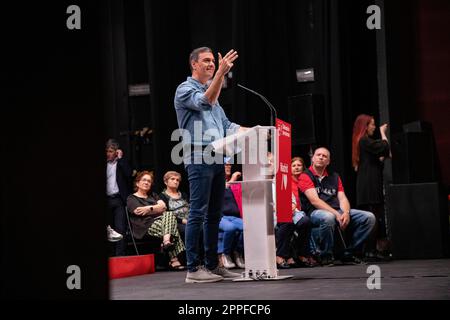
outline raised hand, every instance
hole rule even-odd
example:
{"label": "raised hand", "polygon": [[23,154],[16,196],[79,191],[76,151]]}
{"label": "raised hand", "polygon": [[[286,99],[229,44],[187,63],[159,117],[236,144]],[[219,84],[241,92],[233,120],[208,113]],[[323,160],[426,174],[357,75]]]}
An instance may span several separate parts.
{"label": "raised hand", "polygon": [[380,129],[380,132],[382,140],[386,140],[386,141],[388,140],[386,135],[387,127],[388,129],[388,124],[384,124],[382,125],[381,125],[379,129]]}
{"label": "raised hand", "polygon": [[218,53],[219,63],[218,71],[219,75],[223,76],[227,74],[233,66],[235,64],[233,63],[238,57],[237,51],[231,49],[223,58],[220,52]]}
{"label": "raised hand", "polygon": [[388,124],[384,124],[382,125],[381,125],[379,129],[381,133],[386,133],[388,126]]}
{"label": "raised hand", "polygon": [[222,57],[221,53],[218,53],[218,66],[217,70],[209,87],[205,92],[205,96],[211,105],[215,105],[217,102],[220,94],[224,79],[224,77],[230,70],[234,66],[233,62],[237,59],[238,56],[236,51],[232,49],[226,55]]}

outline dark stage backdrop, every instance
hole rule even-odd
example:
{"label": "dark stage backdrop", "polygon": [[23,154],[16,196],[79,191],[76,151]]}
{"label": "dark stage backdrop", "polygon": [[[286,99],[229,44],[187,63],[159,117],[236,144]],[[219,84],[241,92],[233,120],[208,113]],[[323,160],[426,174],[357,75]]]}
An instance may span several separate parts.
{"label": "dark stage backdrop", "polygon": [[426,1],[422,0],[418,2],[417,11],[417,19],[414,24],[416,29],[415,36],[415,50],[419,53],[416,57],[418,89],[417,97],[419,113],[417,118],[427,121],[433,125],[433,130],[435,137],[437,150],[439,158],[439,166],[444,184],[448,187],[448,192],[450,195],[450,169],[448,165],[450,162],[450,127],[447,122],[450,118],[450,78],[449,74],[450,70],[450,42],[447,38],[447,33],[443,30],[450,30],[450,2],[445,0],[435,1]]}
{"label": "dark stage backdrop", "polygon": [[[448,110],[448,42],[443,41],[450,16],[448,1],[440,0],[388,1],[376,0],[376,4],[385,5],[383,32],[366,29],[367,8],[373,1],[280,0],[267,2],[232,0],[226,5],[219,1],[196,0],[184,1],[105,0],[101,1],[76,1],[82,10],[82,30],[69,32],[66,27],[66,8],[73,3],[63,1],[56,4],[6,5],[1,30],[5,45],[2,71],[7,81],[5,102],[1,109],[1,145],[4,174],[1,180],[1,266],[4,271],[1,288],[2,296],[53,298],[106,298],[107,292],[104,192],[105,188],[104,143],[108,137],[117,137],[134,168],[156,170],[156,192],[162,188],[162,176],[166,170],[176,169],[185,176],[183,166],[171,163],[170,152],[175,143],[169,140],[177,125],[173,102],[175,88],[189,75],[188,56],[192,49],[203,45],[224,53],[233,48],[239,51],[239,57],[220,100],[230,119],[245,126],[269,124],[270,113],[262,101],[238,88],[237,83],[250,87],[266,96],[277,109],[280,119],[290,122],[289,97],[312,93],[323,101],[322,126],[324,142],[332,151],[332,166],[341,173],[349,198],[353,203],[355,175],[351,168],[351,132],[354,119],[360,113],[371,113],[378,120],[389,117],[392,133],[400,133],[403,124],[423,118],[433,124],[442,167],[448,157],[448,127],[445,121]],[[81,291],[68,291],[66,285],[66,268],[73,264],[80,266],[84,283]],[[296,69],[314,68],[315,82],[298,83],[296,79]],[[129,96],[129,85],[148,84],[151,92],[140,96]],[[310,145],[293,145],[293,154],[307,158]],[[448,184],[450,180],[447,168],[444,172],[444,181]],[[187,179],[183,179],[182,189],[187,190]],[[293,131],[298,130],[299,123],[292,123]],[[144,136],[139,135],[146,127],[150,129]]]}
{"label": "dark stage backdrop", "polygon": [[[354,174],[351,169],[350,151],[352,123],[357,114],[364,112],[378,116],[375,31],[366,29],[366,9],[371,1],[361,1],[358,5],[342,1],[271,1],[261,6],[259,1],[232,1],[229,6],[223,6],[219,1],[198,1],[185,2],[163,1],[113,1],[108,9],[109,16],[107,32],[111,43],[104,52],[106,58],[111,60],[108,66],[109,73],[115,73],[117,77],[107,79],[111,84],[105,95],[114,98],[109,105],[114,106],[108,128],[108,135],[119,137],[124,143],[129,145],[129,155],[138,170],[147,169],[156,170],[156,188],[162,188],[162,176],[168,169],[175,169],[184,173],[183,167],[173,165],[170,156],[171,149],[177,142],[170,142],[172,131],[177,128],[173,99],[176,87],[190,75],[188,56],[191,50],[200,46],[209,46],[216,52],[226,53],[231,47],[239,51],[239,57],[220,99],[221,103],[230,119],[243,125],[270,124],[270,111],[260,99],[241,90],[236,86],[238,82],[265,95],[277,109],[279,118],[289,121],[288,97],[304,94],[317,94],[324,103],[324,112],[321,120],[324,139],[324,144],[331,149],[333,167],[341,173],[348,188],[349,197],[353,197]],[[142,160],[143,148],[135,148],[135,137],[128,138],[121,135],[122,131],[139,129],[147,124],[154,130]],[[143,81],[150,84],[150,95],[141,98],[131,97],[124,99],[127,94],[127,85]],[[299,83],[296,79],[296,69],[315,68],[315,82]],[[307,158],[310,145],[293,145],[293,153]],[[147,119],[139,124],[133,119]],[[300,124],[292,123],[294,132]],[[185,178],[183,188],[187,187]]]}

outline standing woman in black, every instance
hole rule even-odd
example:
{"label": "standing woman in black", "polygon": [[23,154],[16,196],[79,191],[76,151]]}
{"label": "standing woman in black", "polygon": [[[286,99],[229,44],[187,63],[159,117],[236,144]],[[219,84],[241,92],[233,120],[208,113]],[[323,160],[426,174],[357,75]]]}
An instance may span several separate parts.
{"label": "standing woman in black", "polygon": [[[384,158],[390,156],[390,149],[386,133],[388,125],[386,124],[381,125],[379,129],[381,135],[381,139],[374,139],[373,137],[376,127],[375,122],[373,117],[365,114],[361,114],[356,118],[353,129],[352,144],[352,163],[353,167],[357,173],[356,192],[357,196],[357,205],[360,209],[369,211],[375,214],[377,221],[372,235],[367,243],[366,252],[368,258],[383,258],[377,250],[377,241],[381,246],[386,237],[386,231],[384,214],[383,175]],[[382,252],[387,248],[381,248]]]}

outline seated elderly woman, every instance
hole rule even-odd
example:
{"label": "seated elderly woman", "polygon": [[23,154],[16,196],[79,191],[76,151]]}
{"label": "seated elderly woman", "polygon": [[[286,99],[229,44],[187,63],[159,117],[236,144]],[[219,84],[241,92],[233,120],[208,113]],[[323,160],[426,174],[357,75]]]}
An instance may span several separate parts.
{"label": "seated elderly woman", "polygon": [[169,267],[174,270],[182,270],[184,269],[177,257],[186,250],[177,228],[177,221],[172,212],[166,212],[166,206],[164,201],[160,200],[157,194],[150,191],[152,186],[153,178],[152,174],[146,170],[137,174],[135,181],[135,193],[129,196],[127,200],[127,207],[130,214],[130,220],[132,224],[135,238],[142,239],[146,233],[153,237],[162,238],[162,249],[167,252],[170,258]]}
{"label": "seated elderly woman", "polygon": [[185,232],[189,211],[189,206],[188,197],[186,193],[179,191],[179,187],[181,180],[181,174],[175,171],[168,171],[163,178],[166,188],[159,195],[160,199],[164,201],[166,205],[168,211],[172,212],[175,216],[177,221],[179,233],[183,240],[185,236]]}

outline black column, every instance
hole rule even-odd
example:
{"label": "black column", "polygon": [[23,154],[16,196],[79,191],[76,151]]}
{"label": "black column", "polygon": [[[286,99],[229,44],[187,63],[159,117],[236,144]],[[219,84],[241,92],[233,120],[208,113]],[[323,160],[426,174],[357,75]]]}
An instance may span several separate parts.
{"label": "black column", "polygon": [[[76,1],[81,10],[81,30],[67,30],[66,19],[70,16],[65,12],[72,2],[62,2],[47,4],[42,3],[9,5],[2,20],[9,28],[1,28],[2,38],[8,44],[4,51],[6,66],[2,69],[8,81],[6,100],[1,109],[2,168],[0,209],[1,277],[0,291],[2,298],[54,299],[104,299],[108,298],[105,209],[104,202],[105,179],[104,156],[104,117],[100,86],[100,2]],[[70,290],[66,282],[73,273],[69,266],[78,266],[81,288]]]}

